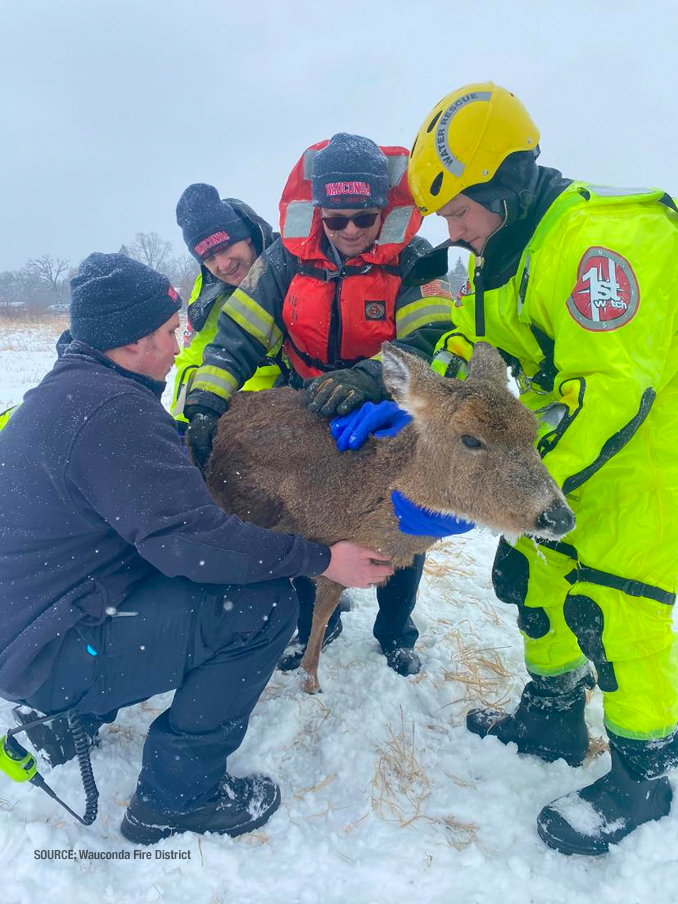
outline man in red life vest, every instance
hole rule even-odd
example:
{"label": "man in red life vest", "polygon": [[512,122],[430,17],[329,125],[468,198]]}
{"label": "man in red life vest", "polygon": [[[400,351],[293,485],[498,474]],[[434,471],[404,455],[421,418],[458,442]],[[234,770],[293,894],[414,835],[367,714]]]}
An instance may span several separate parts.
{"label": "man in red life vest", "polygon": [[[263,252],[241,284],[222,307],[215,341],[207,347],[186,402],[185,413],[189,421],[188,440],[196,463],[203,465],[210,454],[213,431],[231,396],[251,377],[262,357],[282,345],[292,368],[292,385],[305,390],[309,406],[327,417],[345,414],[367,401],[378,402],[389,396],[381,378],[381,344],[389,340],[430,360],[435,345],[451,322],[451,298],[448,284],[440,280],[417,286],[414,272],[431,245],[416,235],[422,219],[413,202],[407,182],[408,151],[399,147],[380,147],[365,137],[340,133],[307,149],[289,176],[280,204],[282,238]],[[380,610],[373,629],[391,668],[403,675],[417,674],[421,663],[413,649],[418,633],[410,617],[423,567],[422,556],[410,568],[399,571],[377,593]],[[312,613],[313,585],[302,587],[303,579],[297,585],[302,603],[296,644],[281,661],[281,668],[297,668],[307,641]],[[342,631],[338,609],[327,627],[326,644]]]}

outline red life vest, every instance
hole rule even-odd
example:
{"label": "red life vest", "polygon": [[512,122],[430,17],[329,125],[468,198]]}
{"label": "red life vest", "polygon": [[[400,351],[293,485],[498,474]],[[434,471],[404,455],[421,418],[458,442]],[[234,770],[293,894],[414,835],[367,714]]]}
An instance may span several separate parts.
{"label": "red life vest", "polygon": [[380,147],[388,159],[390,187],[387,206],[383,211],[381,229],[374,244],[365,252],[344,262],[341,271],[322,249],[323,230],[320,209],[312,204],[311,171],[315,153],[327,145],[325,139],[309,148],[294,167],[287,181],[280,203],[282,241],[286,249],[298,258],[299,266],[284,299],[282,314],[286,329],[285,351],[295,371],[303,378],[316,376],[327,370],[351,366],[378,353],[382,343],[395,338],[395,304],[401,285],[399,255],[417,233],[422,221],[411,195],[407,179],[408,150],[401,147]]}

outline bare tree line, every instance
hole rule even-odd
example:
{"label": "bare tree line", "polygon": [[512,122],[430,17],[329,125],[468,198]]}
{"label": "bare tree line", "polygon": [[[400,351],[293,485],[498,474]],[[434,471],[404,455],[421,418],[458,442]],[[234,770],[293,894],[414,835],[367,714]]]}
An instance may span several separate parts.
{"label": "bare tree line", "polygon": [[[29,260],[21,269],[12,271],[0,271],[0,315],[10,316],[25,313],[37,314],[68,310],[70,299],[70,282],[77,270],[69,261],[47,253]],[[120,248],[120,252],[144,263],[167,276],[186,302],[190,294],[199,269],[196,263],[187,253],[174,254],[172,244],[154,232],[138,232],[131,243]]]}
{"label": "bare tree line", "polygon": [[[20,270],[0,272],[0,316],[25,313],[38,314],[50,311],[67,311],[70,299],[70,281],[77,271],[68,260],[45,254],[29,260]],[[130,245],[121,245],[120,252],[142,262],[167,276],[185,301],[189,299],[198,270],[196,262],[186,253],[174,255],[172,244],[155,232],[138,232]],[[447,274],[454,298],[467,280],[467,267],[460,256]]]}

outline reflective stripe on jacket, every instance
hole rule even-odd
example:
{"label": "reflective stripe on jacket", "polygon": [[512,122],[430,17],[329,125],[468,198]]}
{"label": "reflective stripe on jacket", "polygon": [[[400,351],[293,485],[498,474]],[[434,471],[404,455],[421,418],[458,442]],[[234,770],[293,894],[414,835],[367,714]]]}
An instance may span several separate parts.
{"label": "reflective stripe on jacket", "polygon": [[[213,341],[216,334],[221,307],[233,292],[232,287],[224,285],[224,291],[216,296],[203,327],[193,333],[190,321],[190,308],[200,295],[202,284],[202,272],[197,278],[190,298],[183,344],[179,354],[175,360],[175,381],[171,411],[176,420],[186,422],[183,412],[185,401],[198,368],[202,365],[205,347]],[[281,374],[281,370],[277,363],[273,362],[257,368],[253,376],[242,387],[242,391],[256,391],[272,388]]]}

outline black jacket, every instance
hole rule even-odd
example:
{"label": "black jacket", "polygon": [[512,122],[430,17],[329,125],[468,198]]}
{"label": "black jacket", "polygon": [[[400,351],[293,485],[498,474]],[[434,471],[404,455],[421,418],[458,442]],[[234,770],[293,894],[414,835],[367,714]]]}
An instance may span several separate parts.
{"label": "black jacket", "polygon": [[199,473],[185,455],[173,421],[158,399],[165,385],[122,369],[98,352],[74,340],[40,384],[28,392],[23,403],[0,434],[0,695],[18,700],[26,697],[46,679],[65,632],[83,619],[97,624],[116,608],[138,582],[158,571],[168,576],[182,576],[205,584],[247,584],[276,578],[320,574],[329,564],[329,549],[292,535],[276,534],[225,514],[212,500]]}

